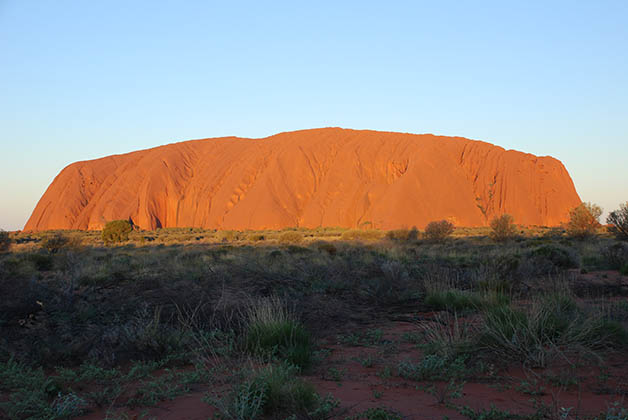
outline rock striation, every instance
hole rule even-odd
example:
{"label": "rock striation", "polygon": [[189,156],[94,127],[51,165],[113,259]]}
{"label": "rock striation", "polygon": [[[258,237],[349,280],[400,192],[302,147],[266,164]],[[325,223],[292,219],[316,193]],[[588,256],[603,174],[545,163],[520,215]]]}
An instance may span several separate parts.
{"label": "rock striation", "polygon": [[342,226],[387,229],[416,226],[421,228],[433,220],[449,219],[459,226],[484,226],[495,216],[508,212],[519,224],[552,226],[567,221],[569,210],[581,202],[571,178],[561,162],[551,157],[540,157],[465,138],[329,128],[282,133],[262,139],[220,138],[186,141],[120,155],[73,163],[61,171],[43,195],[25,226],[24,230],[75,229],[101,229],[108,220],[130,219],[141,228],[150,230],[162,227],[198,227],[214,229],[278,229],[288,227]]}

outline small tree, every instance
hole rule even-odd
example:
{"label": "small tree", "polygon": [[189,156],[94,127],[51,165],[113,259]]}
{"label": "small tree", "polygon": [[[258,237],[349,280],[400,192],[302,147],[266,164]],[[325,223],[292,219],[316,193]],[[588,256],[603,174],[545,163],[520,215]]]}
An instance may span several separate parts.
{"label": "small tree", "polygon": [[490,237],[496,241],[505,241],[511,239],[515,237],[517,233],[516,227],[514,223],[514,219],[511,215],[507,214],[503,214],[492,219],[490,223],[491,230]]}
{"label": "small tree", "polygon": [[129,233],[133,230],[132,224],[127,220],[114,220],[106,224],[102,231],[102,240],[107,244],[117,243],[120,242],[127,241],[129,237]]}
{"label": "small tree", "polygon": [[8,232],[4,231],[5,230],[0,230],[0,253],[9,251],[12,242]]}
{"label": "small tree", "polygon": [[628,202],[620,204],[620,209],[611,212],[606,219],[606,223],[610,225],[609,231],[617,236],[618,239],[628,239]]}
{"label": "small tree", "polygon": [[599,219],[602,213],[602,209],[598,206],[589,202],[584,202],[579,205],[570,211],[570,218],[567,227],[568,234],[577,238],[584,238],[596,233],[597,228],[600,226]]}
{"label": "small tree", "polygon": [[454,225],[450,222],[446,220],[439,221],[433,221],[427,224],[425,228],[425,238],[436,241],[441,241],[445,239],[453,233],[454,229]]}

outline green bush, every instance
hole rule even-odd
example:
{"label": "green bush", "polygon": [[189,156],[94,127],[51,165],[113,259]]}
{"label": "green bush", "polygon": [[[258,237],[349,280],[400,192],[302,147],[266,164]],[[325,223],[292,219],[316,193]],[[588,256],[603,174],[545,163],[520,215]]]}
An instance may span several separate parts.
{"label": "green bush", "polygon": [[292,244],[301,243],[303,240],[303,235],[301,232],[295,231],[287,231],[280,234],[278,239],[279,243],[284,244]]}
{"label": "green bush", "polygon": [[106,224],[102,231],[102,239],[106,244],[110,244],[128,241],[129,237],[129,233],[131,233],[133,229],[132,224],[127,220],[115,220],[107,223]]}
{"label": "green bush", "polygon": [[433,221],[427,224],[424,234],[427,239],[435,241],[441,241],[445,239],[451,235],[454,231],[454,225],[450,222],[446,220],[442,220],[440,221]]}
{"label": "green bush", "polygon": [[5,230],[0,230],[0,253],[9,251],[12,242],[8,232],[4,231]]}
{"label": "green bush", "polygon": [[628,202],[620,204],[619,210],[612,211],[608,216],[606,222],[610,225],[609,230],[610,232],[615,234],[618,239],[627,240],[628,238]]}
{"label": "green bush", "polygon": [[516,227],[514,223],[514,219],[511,215],[507,214],[503,214],[492,219],[490,223],[491,230],[490,237],[494,240],[500,242],[506,241],[512,239],[516,236],[517,232]]}
{"label": "green bush", "polygon": [[570,211],[570,218],[567,225],[567,231],[570,236],[582,239],[595,234],[599,226],[600,226],[599,219],[602,213],[602,209],[596,205],[588,202],[584,202],[579,205]]}

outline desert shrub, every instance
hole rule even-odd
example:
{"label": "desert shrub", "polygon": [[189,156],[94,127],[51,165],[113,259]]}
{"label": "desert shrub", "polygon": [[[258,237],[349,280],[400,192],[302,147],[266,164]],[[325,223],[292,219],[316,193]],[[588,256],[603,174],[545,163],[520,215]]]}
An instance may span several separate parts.
{"label": "desert shrub", "polygon": [[395,410],[385,407],[371,407],[358,414],[354,416],[348,417],[345,419],[350,420],[364,419],[369,420],[402,420],[403,418],[401,414]]}
{"label": "desert shrub", "polygon": [[322,414],[320,410],[326,401],[318,396],[313,386],[296,376],[297,371],[293,366],[281,364],[279,365],[268,365],[246,375],[247,379],[235,385],[229,395],[223,398],[212,396],[206,397],[205,400],[217,408],[222,418],[237,420],[261,418],[263,416],[276,416],[280,414],[300,414],[307,418],[323,418],[315,414]]}
{"label": "desert shrub", "polygon": [[603,319],[596,319],[583,329],[577,337],[580,340],[590,347],[595,349],[614,348],[620,348],[625,347],[628,343],[628,333],[621,323],[613,320]]}
{"label": "desert shrub", "polygon": [[411,281],[408,271],[402,263],[394,261],[384,261],[379,267],[379,272],[382,275],[378,275],[374,266],[373,269],[373,275],[361,280],[359,289],[357,294],[375,304],[379,304],[388,305],[396,302],[405,301],[414,297],[413,295],[417,294],[417,289]]}
{"label": "desert shrub", "polygon": [[620,402],[614,402],[611,406],[607,408],[606,412],[601,413],[601,414],[592,420],[628,420],[628,408],[620,406]]}
{"label": "desert shrub", "polygon": [[380,406],[382,407],[372,407],[351,416],[345,418],[345,420],[359,420],[363,419],[370,420],[402,420],[403,418],[401,414],[395,410],[391,408]]}
{"label": "desert shrub", "polygon": [[620,209],[613,211],[609,214],[607,218],[606,223],[610,225],[609,230],[612,233],[616,235],[618,239],[627,240],[628,238],[628,202],[620,204]]}
{"label": "desert shrub", "polygon": [[376,241],[382,238],[382,232],[377,230],[348,230],[343,232],[340,239],[347,241]]}
{"label": "desert shrub", "polygon": [[297,321],[292,313],[287,309],[282,301],[278,297],[261,298],[249,308],[247,315],[246,342],[246,348],[253,354],[268,358],[280,358],[293,365],[304,368],[310,365],[312,350],[311,337],[302,324]]}
{"label": "desert shrub", "polygon": [[321,252],[325,252],[332,257],[336,255],[338,250],[336,246],[333,243],[321,241],[315,244],[316,248]]}
{"label": "desert shrub", "polygon": [[6,252],[10,250],[11,244],[11,239],[9,233],[3,230],[0,230],[0,253]]}
{"label": "desert shrub", "polygon": [[433,221],[427,224],[424,234],[427,239],[435,241],[441,241],[445,239],[453,233],[454,229],[454,225],[450,222],[446,220],[442,220],[440,221]]}
{"label": "desert shrub", "polygon": [[575,256],[569,252],[569,250],[558,245],[543,245],[531,251],[529,255],[532,257],[541,257],[547,259],[555,266],[563,269],[574,268],[578,268],[578,262]]}
{"label": "desert shrub", "polygon": [[226,230],[224,231],[220,231],[217,235],[217,239],[221,242],[232,242],[237,241],[241,239],[241,233],[237,231],[230,230]]}
{"label": "desert shrub", "polygon": [[474,284],[480,291],[487,292],[493,292],[501,294],[508,293],[519,284],[520,276],[520,272],[522,269],[522,256],[518,254],[513,254],[509,253],[507,254],[492,256],[489,258],[484,258],[477,268],[471,272],[475,278]]}
{"label": "desert shrub", "polygon": [[452,359],[436,354],[428,354],[418,363],[414,363],[406,361],[398,363],[398,373],[401,378],[419,381],[446,381],[452,379],[462,379],[466,374],[465,358],[461,356]]}
{"label": "desert shrub", "polygon": [[133,229],[132,224],[127,220],[114,220],[114,221],[107,222],[102,231],[102,239],[106,244],[110,244],[128,241],[129,237],[129,233],[131,233]]}
{"label": "desert shrub", "polygon": [[45,374],[42,368],[34,369],[26,365],[16,362],[13,358],[0,364],[0,391],[6,391],[9,399],[0,401],[0,409],[10,418],[19,419],[23,418],[34,419],[60,419],[73,418],[86,412],[87,404],[85,400],[72,392],[66,393],[62,392],[59,384],[55,378]]}
{"label": "desert shrub", "polygon": [[601,255],[606,262],[608,267],[615,270],[619,270],[623,265],[628,263],[628,246],[622,243],[615,243],[605,247],[601,251]]}
{"label": "desert shrub", "polygon": [[459,412],[466,417],[471,420],[513,420],[520,419],[522,420],[526,419],[535,418],[537,417],[526,416],[522,416],[512,413],[507,410],[501,410],[497,408],[491,403],[490,409],[482,409],[474,410],[468,406],[464,406],[459,408]]}
{"label": "desert shrub", "polygon": [[514,220],[512,216],[508,214],[503,214],[492,219],[490,223],[491,231],[490,235],[493,240],[500,242],[512,239],[516,236],[517,232],[516,226],[514,224]]}
{"label": "desert shrub", "polygon": [[58,252],[66,247],[70,242],[69,237],[64,234],[60,232],[54,232],[44,237],[42,241],[42,247],[52,254],[58,253]]}
{"label": "desert shrub", "polygon": [[132,353],[156,360],[180,351],[185,347],[186,332],[180,329],[173,327],[162,321],[162,307],[156,307],[151,310],[144,304],[122,327],[122,333],[120,336],[120,340],[126,351]]}
{"label": "desert shrub", "polygon": [[265,239],[265,235],[261,233],[253,233],[249,235],[247,239],[250,241],[255,242],[264,241]]}
{"label": "desert shrub", "polygon": [[409,229],[400,229],[388,231],[386,234],[386,237],[391,240],[398,241],[412,241],[418,239],[418,231],[416,227]]}
{"label": "desert shrub", "polygon": [[580,267],[578,257],[572,250],[562,246],[554,244],[548,244],[535,248],[524,254],[525,258],[519,270],[524,277],[538,275],[543,275],[556,273],[567,269]]}
{"label": "desert shrub", "polygon": [[278,238],[278,242],[282,244],[288,244],[301,243],[303,240],[303,235],[301,232],[295,231],[286,231],[282,233],[281,233]]}
{"label": "desert shrub", "polygon": [[581,239],[592,235],[596,233],[597,229],[600,226],[599,219],[603,210],[598,206],[588,202],[584,202],[579,205],[570,211],[570,217],[567,226],[567,231],[570,236]]}
{"label": "desert shrub", "polygon": [[54,261],[52,256],[47,254],[37,253],[27,254],[27,259],[31,261],[35,266],[38,271],[48,271],[52,270]]}

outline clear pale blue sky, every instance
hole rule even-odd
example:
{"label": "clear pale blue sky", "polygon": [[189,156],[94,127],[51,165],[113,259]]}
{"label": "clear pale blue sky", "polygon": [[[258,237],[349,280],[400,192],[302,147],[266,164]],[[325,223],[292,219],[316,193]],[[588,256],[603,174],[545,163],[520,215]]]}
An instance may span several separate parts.
{"label": "clear pale blue sky", "polygon": [[124,1],[0,0],[0,229],[21,229],[49,183],[63,167],[72,162],[188,139],[230,135],[261,137],[284,131],[327,126],[461,136],[488,141],[504,147],[560,158],[569,170],[582,200],[599,203],[607,212],[628,198],[628,1],[356,1],[277,2],[243,1]]}

